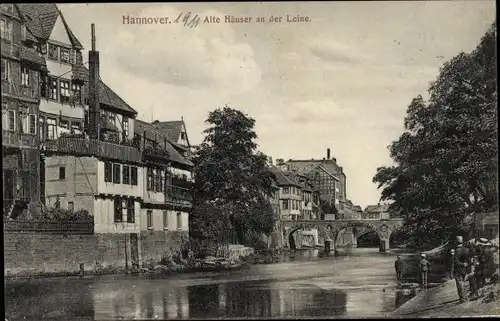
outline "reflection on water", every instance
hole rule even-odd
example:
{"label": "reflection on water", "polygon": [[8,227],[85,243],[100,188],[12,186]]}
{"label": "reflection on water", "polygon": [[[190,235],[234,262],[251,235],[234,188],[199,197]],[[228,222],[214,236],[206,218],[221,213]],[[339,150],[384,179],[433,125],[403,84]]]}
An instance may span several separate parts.
{"label": "reflection on water", "polygon": [[326,316],[371,317],[391,311],[403,300],[395,294],[396,283],[393,268],[394,259],[388,256],[360,252],[351,256],[310,260],[305,252],[297,255],[297,260],[282,264],[255,265],[245,270],[222,273],[199,273],[179,275],[175,277],[113,276],[74,278],[62,278],[7,282],[5,300],[7,317],[10,321],[26,319],[78,320],[142,319],[147,320],[162,319],[266,317],[311,317]]}
{"label": "reflection on water", "polygon": [[[346,292],[337,290],[323,290],[314,286],[292,287],[288,284],[272,283],[264,283],[243,287],[237,283],[228,283],[188,287],[189,302],[193,302],[189,308],[191,318],[248,317],[276,317],[341,315],[346,311]],[[212,304],[202,304],[208,301]]]}
{"label": "reflection on water", "polygon": [[[233,283],[210,284],[182,287],[159,287],[148,282],[142,285],[132,284],[128,291],[124,289],[123,281],[107,284],[88,284],[84,286],[76,280],[62,284],[55,282],[37,282],[26,284],[21,287],[9,286],[6,298],[9,320],[14,320],[46,317],[63,320],[146,319],[228,318],[241,317],[286,317],[309,316],[330,316],[343,315],[346,310],[346,292],[338,290],[326,290],[310,285],[293,285],[277,282],[253,282],[249,284]],[[36,298],[30,295],[41,292],[46,294]]]}

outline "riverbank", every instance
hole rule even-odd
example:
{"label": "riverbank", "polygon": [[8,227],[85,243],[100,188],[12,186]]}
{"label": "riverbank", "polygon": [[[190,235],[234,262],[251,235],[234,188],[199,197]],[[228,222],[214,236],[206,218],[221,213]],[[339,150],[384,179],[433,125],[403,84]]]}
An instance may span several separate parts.
{"label": "riverbank", "polygon": [[481,297],[476,300],[463,303],[459,303],[455,280],[449,280],[436,287],[421,291],[416,296],[405,303],[387,316],[391,318],[439,317],[474,316],[496,316],[500,315],[500,308],[498,300],[500,293],[500,286],[498,283],[486,286],[480,290]]}

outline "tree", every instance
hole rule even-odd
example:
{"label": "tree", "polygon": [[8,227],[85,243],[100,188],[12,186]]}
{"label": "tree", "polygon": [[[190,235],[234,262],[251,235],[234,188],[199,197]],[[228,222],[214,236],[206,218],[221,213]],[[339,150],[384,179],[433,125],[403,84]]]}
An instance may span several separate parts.
{"label": "tree", "polygon": [[382,188],[381,200],[393,200],[391,208],[405,218],[405,230],[411,238],[429,241],[446,238],[455,233],[464,233],[470,226],[470,214],[478,212],[498,210],[497,183],[497,168],[498,158],[496,116],[497,118],[496,101],[496,27],[494,23],[472,53],[461,53],[443,65],[436,81],[431,84],[429,90],[429,100],[425,102],[422,96],[415,97],[408,107],[404,122],[405,132],[389,146],[391,156],[396,166],[379,168],[373,180]]}
{"label": "tree", "polygon": [[198,147],[194,158],[195,192],[197,200],[193,211],[192,226],[193,235],[204,235],[202,230],[206,228],[207,223],[204,219],[204,209],[209,208],[217,213],[210,217],[211,222],[218,222],[214,225],[222,228],[210,228],[213,234],[212,239],[227,240],[227,230],[221,226],[230,226],[232,233],[237,233],[239,242],[244,243],[244,235],[250,233],[270,233],[274,227],[275,218],[268,198],[272,195],[272,177],[267,165],[268,157],[257,151],[257,145],[254,141],[257,137],[254,129],[255,121],[240,111],[226,107],[211,112],[206,122],[211,126],[204,131],[206,135],[202,144]]}
{"label": "tree", "polygon": [[320,208],[323,214],[338,214],[338,211],[335,205],[331,202],[324,200],[320,200]]}

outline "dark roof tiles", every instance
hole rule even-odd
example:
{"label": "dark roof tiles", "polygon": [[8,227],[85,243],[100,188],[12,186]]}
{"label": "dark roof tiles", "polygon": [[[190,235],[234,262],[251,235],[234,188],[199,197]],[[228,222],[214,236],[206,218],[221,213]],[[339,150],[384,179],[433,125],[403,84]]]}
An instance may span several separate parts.
{"label": "dark roof tiles", "polygon": [[[168,140],[168,138],[152,124],[136,119],[134,123],[135,124],[134,128],[134,132],[142,136],[146,130],[146,138],[152,139],[156,136],[157,141],[160,141],[159,146],[164,147],[173,162],[177,162],[177,163],[189,166],[193,166],[193,163],[189,160],[181,155],[172,145]],[[167,139],[165,142],[165,137]]]}
{"label": "dark roof tiles", "polygon": [[40,66],[44,69],[45,69],[46,63],[45,59],[38,54],[34,49],[22,46],[20,46],[19,49],[19,58],[22,60],[28,61]]}
{"label": "dark roof tiles", "polygon": [[16,4],[19,12],[25,22],[27,28],[32,35],[40,39],[47,40],[51,34],[58,17],[60,16],[72,45],[76,48],[80,49],[84,48],[71,30],[67,24],[62,13],[60,11],[55,4],[41,3],[32,3],[30,4]]}
{"label": "dark roof tiles", "polygon": [[[100,79],[99,91],[99,95],[100,103],[122,111],[137,115],[137,111],[128,104],[101,80]],[[77,72],[73,76],[73,78],[76,79],[84,80],[87,86],[89,81],[89,70],[85,67],[81,65],[79,66],[74,65],[72,70]]]}
{"label": "dark roof tiles", "polygon": [[155,122],[154,125],[160,130],[166,134],[167,138],[173,142],[177,143],[179,139],[179,136],[182,130],[183,122],[184,121],[165,121],[163,122]]}

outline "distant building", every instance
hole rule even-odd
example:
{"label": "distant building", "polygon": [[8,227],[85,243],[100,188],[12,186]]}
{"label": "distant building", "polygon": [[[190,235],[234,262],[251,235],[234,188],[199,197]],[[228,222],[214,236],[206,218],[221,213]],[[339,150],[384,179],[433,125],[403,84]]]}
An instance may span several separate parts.
{"label": "distant building", "polygon": [[282,159],[277,160],[277,166],[279,165],[284,167],[289,171],[295,170],[299,173],[307,176],[313,183],[314,189],[319,191],[320,199],[336,205],[337,209],[342,209],[347,199],[346,190],[346,177],[342,167],[337,164],[337,160],[330,157],[330,149],[327,149],[327,157],[320,160],[310,159],[312,160],[293,160],[291,159],[286,162]]}
{"label": "distant building", "polygon": [[370,205],[365,208],[365,210],[362,214],[362,219],[371,220],[373,220],[390,219],[389,206],[390,205],[384,204],[379,204],[375,205]]}
{"label": "distant building", "polygon": [[285,220],[298,220],[302,219],[303,195],[302,185],[298,182],[294,180],[294,177],[291,177],[289,172],[284,172],[274,165],[271,169],[271,172],[275,175],[277,184],[280,188],[279,192],[280,202],[280,219]]}

